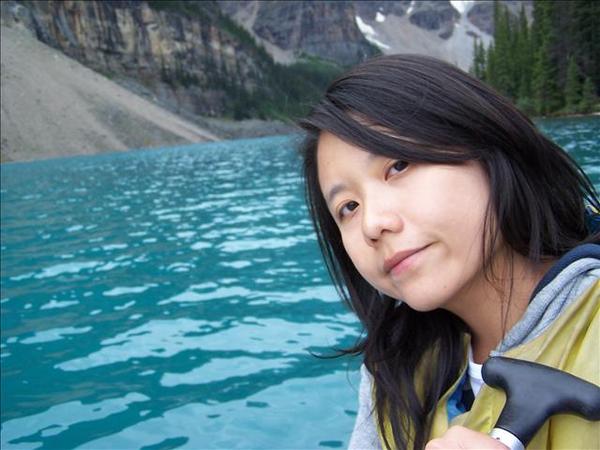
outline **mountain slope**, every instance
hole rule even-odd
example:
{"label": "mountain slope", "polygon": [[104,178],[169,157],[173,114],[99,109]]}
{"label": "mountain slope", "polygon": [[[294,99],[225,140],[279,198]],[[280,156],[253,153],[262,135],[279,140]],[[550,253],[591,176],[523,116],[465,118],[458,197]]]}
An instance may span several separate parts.
{"label": "mountain slope", "polygon": [[[481,40],[487,48],[493,39],[493,2],[484,0],[468,1],[431,0],[417,1],[413,0],[385,1],[380,0],[331,2],[323,1],[275,1],[252,0],[248,1],[222,1],[218,3],[223,12],[252,35],[278,63],[291,64],[306,54],[334,61],[343,65],[351,65],[358,60],[357,56],[363,54],[368,56],[374,53],[364,45],[365,39],[384,54],[407,53],[420,53],[439,58],[457,65],[467,71],[472,63],[474,40]],[[532,0],[516,1],[502,1],[516,17],[522,5],[531,19]]]}
{"label": "mountain slope", "polygon": [[17,161],[155,146],[167,146],[218,139],[215,135],[129,91],[56,50],[41,43],[26,29],[16,26],[10,27],[2,25],[0,29],[1,59],[1,162]]}

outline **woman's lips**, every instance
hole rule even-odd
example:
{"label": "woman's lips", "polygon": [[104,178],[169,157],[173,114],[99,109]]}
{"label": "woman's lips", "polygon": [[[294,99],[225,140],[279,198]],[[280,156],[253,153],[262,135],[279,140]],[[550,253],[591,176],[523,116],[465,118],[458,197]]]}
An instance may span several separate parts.
{"label": "woman's lips", "polygon": [[421,251],[428,247],[428,245],[425,246],[406,250],[397,252],[390,258],[385,260],[384,267],[384,271],[393,275],[396,275],[400,273],[410,266],[412,262],[416,260],[416,256],[420,254]]}

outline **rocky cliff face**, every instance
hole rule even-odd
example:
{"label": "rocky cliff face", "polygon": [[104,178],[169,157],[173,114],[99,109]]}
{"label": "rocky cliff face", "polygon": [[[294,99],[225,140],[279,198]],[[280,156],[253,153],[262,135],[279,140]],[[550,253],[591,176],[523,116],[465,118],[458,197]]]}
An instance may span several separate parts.
{"label": "rocky cliff face", "polygon": [[452,34],[455,22],[459,19],[460,15],[456,9],[451,5],[449,1],[423,1],[413,5],[409,19],[411,23],[423,29],[439,31],[438,36],[443,39],[449,38]]}
{"label": "rocky cliff face", "polygon": [[316,56],[346,66],[352,65],[378,53],[377,49],[368,42],[360,31],[355,22],[356,11],[354,2],[343,1],[223,1],[218,3],[223,12],[235,20],[270,50],[273,57],[282,62],[290,62],[302,55]]}
{"label": "rocky cliff face", "polygon": [[411,0],[387,1],[374,0],[372,1],[353,1],[357,15],[368,21],[376,21],[378,13],[382,15],[387,15],[392,14],[400,17],[405,15],[411,4]]}
{"label": "rocky cliff face", "polygon": [[352,3],[340,2],[285,1],[275,1],[271,2],[261,2],[253,28],[254,33],[285,50],[293,49],[297,51],[335,61],[343,65],[352,65],[377,53],[373,47],[368,43],[354,22],[355,12]]}
{"label": "rocky cliff face", "polygon": [[[478,1],[469,9],[467,15],[469,20],[482,31],[493,36],[494,32],[494,7],[493,2]],[[508,8],[509,13],[516,19],[518,15],[522,6],[529,20],[531,20],[531,18],[533,7],[533,0],[526,0],[522,1],[505,1],[501,3]]]}
{"label": "rocky cliff face", "polygon": [[224,27],[220,11],[215,2],[185,2],[185,11],[170,7],[168,2],[104,1],[34,1],[30,2],[12,2],[12,13],[32,29],[40,40],[94,69],[144,90],[176,111],[207,115],[221,115],[225,113],[232,88],[252,92],[262,82],[264,58],[253,44],[236,34],[236,29],[229,31]]}
{"label": "rocky cliff face", "polygon": [[410,23],[421,29],[437,32],[442,39],[447,39],[452,33],[454,24],[460,15],[452,6],[449,1],[414,1],[408,0],[390,1],[223,1],[218,4],[224,12],[264,43],[273,56],[283,62],[289,62],[299,55],[306,54],[332,60],[344,65],[351,65],[375,53],[368,43],[369,38],[360,29],[360,21],[376,23],[378,18],[390,15],[397,17],[408,15]]}
{"label": "rocky cliff face", "polygon": [[[466,70],[472,62],[473,39],[481,39],[487,47],[491,41],[493,33],[493,2],[484,0],[452,4],[449,0],[347,1],[222,1],[218,3],[222,11],[242,26],[258,40],[277,61],[287,63],[295,61],[299,55],[305,54],[333,60],[344,65],[352,64],[365,55],[370,55],[373,51],[364,46],[365,39],[386,54],[407,52],[428,54],[456,64]],[[523,4],[530,16],[532,0],[518,1],[501,1],[516,15]],[[459,11],[455,6],[464,8]]]}
{"label": "rocky cliff face", "polygon": [[[486,46],[492,41],[492,2],[475,1],[465,10],[458,11],[448,0],[428,1],[401,0],[397,1],[174,1],[5,1],[1,2],[2,11],[30,28],[40,40],[124,85],[157,101],[174,112],[210,116],[273,117],[280,113],[273,105],[280,98],[286,104],[291,90],[290,104],[322,90],[324,67],[303,67],[303,71],[292,69],[286,71],[272,61],[290,64],[301,60],[308,66],[315,63],[310,56],[332,61],[342,66],[352,65],[377,53],[421,53],[440,58],[468,69],[472,60],[473,39],[481,39]],[[505,2],[513,11],[532,2]],[[321,73],[320,79],[313,83],[310,76]],[[268,102],[260,101],[269,96]]]}

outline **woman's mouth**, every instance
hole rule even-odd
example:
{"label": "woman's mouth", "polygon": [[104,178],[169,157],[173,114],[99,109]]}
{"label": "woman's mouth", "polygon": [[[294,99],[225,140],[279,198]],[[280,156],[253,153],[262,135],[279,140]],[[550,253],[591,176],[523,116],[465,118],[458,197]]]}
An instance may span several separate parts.
{"label": "woman's mouth", "polygon": [[404,250],[397,252],[391,257],[385,260],[384,267],[384,271],[392,275],[398,275],[406,270],[416,262],[422,251],[430,245],[426,245],[421,247]]}

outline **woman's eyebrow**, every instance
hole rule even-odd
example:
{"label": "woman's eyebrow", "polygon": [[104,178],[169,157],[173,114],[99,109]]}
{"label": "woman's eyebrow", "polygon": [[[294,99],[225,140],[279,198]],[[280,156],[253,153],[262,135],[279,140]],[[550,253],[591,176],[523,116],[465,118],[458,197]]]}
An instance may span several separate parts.
{"label": "woman's eyebrow", "polygon": [[[338,193],[348,188],[344,183],[338,183],[333,186],[329,191],[328,195],[326,197],[326,202],[329,204]],[[375,159],[382,156],[373,153],[369,153],[367,157],[366,165],[371,165]]]}
{"label": "woman's eyebrow", "polygon": [[345,184],[341,183],[334,185],[329,192],[326,199],[327,203],[329,204],[338,193],[346,189],[347,187]]}

